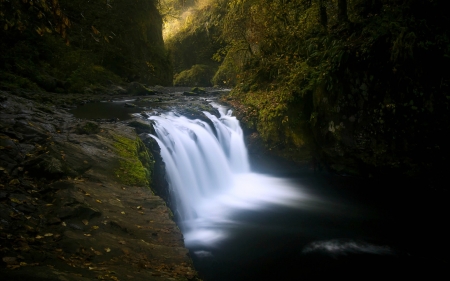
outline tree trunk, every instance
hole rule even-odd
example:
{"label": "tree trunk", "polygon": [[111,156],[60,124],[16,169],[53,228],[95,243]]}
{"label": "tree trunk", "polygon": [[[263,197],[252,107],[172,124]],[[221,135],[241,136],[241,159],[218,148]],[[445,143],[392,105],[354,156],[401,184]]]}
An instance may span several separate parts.
{"label": "tree trunk", "polygon": [[338,19],[339,23],[346,22],[348,22],[347,5],[347,0],[338,0]]}
{"label": "tree trunk", "polygon": [[319,6],[320,22],[322,26],[326,29],[328,28],[328,21],[327,12],[324,0],[319,0]]}
{"label": "tree trunk", "polygon": [[311,1],[312,0],[304,0],[303,3],[305,8],[310,8],[312,4]]}

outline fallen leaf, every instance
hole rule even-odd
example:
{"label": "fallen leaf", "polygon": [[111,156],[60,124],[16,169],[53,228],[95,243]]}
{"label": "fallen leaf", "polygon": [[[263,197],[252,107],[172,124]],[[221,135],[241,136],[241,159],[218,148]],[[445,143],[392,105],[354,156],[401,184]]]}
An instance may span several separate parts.
{"label": "fallen leaf", "polygon": [[122,210],[121,214],[125,214],[124,210],[123,212]]}
{"label": "fallen leaf", "polygon": [[92,226],[92,229],[95,230],[99,229],[99,226]]}
{"label": "fallen leaf", "polygon": [[123,240],[120,241],[118,241],[118,243],[123,245],[127,243]]}
{"label": "fallen leaf", "polygon": [[39,239],[41,239],[45,237],[38,235],[34,238]]}
{"label": "fallen leaf", "polygon": [[2,258],[3,262],[4,262],[8,264],[16,264],[17,262],[17,258],[15,257],[4,257]]}
{"label": "fallen leaf", "polygon": [[87,220],[82,220],[82,223],[87,226],[89,223],[89,221]]}
{"label": "fallen leaf", "polygon": [[91,234],[84,234],[84,236],[91,237]]}
{"label": "fallen leaf", "polygon": [[108,248],[103,249],[108,253],[111,251],[111,250],[112,249]]}
{"label": "fallen leaf", "polygon": [[44,234],[45,237],[49,237],[53,236],[53,233],[48,233]]}
{"label": "fallen leaf", "polygon": [[20,268],[20,265],[7,265],[7,269],[8,268],[12,270],[19,268]]}
{"label": "fallen leaf", "polygon": [[18,179],[14,179],[10,181],[9,184],[12,185],[16,185],[20,184],[20,181]]}
{"label": "fallen leaf", "polygon": [[60,224],[65,227],[67,225],[65,224],[67,223],[63,222]]}
{"label": "fallen leaf", "polygon": [[97,199],[96,202],[98,203],[102,203],[102,201]]}
{"label": "fallen leaf", "polygon": [[18,204],[22,204],[23,202],[17,199],[18,198],[11,197],[9,198],[11,202]]}

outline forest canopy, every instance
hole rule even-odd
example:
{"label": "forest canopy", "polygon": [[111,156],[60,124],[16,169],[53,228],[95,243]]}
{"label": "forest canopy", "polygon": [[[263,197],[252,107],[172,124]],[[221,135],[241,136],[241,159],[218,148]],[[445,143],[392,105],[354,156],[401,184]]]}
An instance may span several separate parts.
{"label": "forest canopy", "polygon": [[[369,166],[385,170],[397,169],[410,174],[438,173],[446,159],[448,138],[443,138],[441,132],[449,129],[448,119],[450,77],[448,67],[450,56],[450,18],[445,7],[446,0],[263,0],[217,0],[201,7],[192,6],[190,17],[180,17],[183,21],[167,41],[174,66],[175,77],[182,77],[185,84],[194,66],[201,65],[214,69],[215,73],[204,72],[213,85],[235,87],[230,98],[236,106],[240,105],[243,121],[250,127],[258,131],[268,146],[291,158],[324,157],[336,171],[345,168],[347,172],[355,172]],[[316,155],[312,154],[316,146],[320,147]],[[430,159],[440,159],[431,166]],[[194,76],[190,83],[199,83]]]}

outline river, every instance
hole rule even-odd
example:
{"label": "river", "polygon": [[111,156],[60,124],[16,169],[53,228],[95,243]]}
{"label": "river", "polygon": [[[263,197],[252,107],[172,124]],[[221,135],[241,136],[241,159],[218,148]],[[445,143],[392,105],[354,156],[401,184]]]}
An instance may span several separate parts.
{"label": "river", "polygon": [[404,278],[421,276],[433,280],[448,274],[448,260],[447,254],[450,249],[448,223],[448,195],[423,188],[420,182],[388,179],[362,179],[298,169],[278,160],[266,160],[248,154],[239,122],[226,107],[214,103],[220,114],[220,118],[205,112],[205,121],[189,119],[175,112],[159,110],[158,115],[149,117],[157,133],[154,137],[161,147],[161,154],[166,165],[167,178],[177,207],[178,222],[197,270],[204,281],[239,280],[308,280],[320,278],[344,278],[348,280],[397,277]]}
{"label": "river", "polygon": [[171,113],[150,117],[154,122],[157,134],[156,138],[160,144],[170,183],[178,203],[178,214],[186,245],[190,250],[196,266],[204,280],[300,280],[324,277],[366,278],[375,276],[382,277],[393,276],[404,277],[424,274],[430,277],[443,272],[447,264],[443,259],[442,251],[448,248],[443,212],[445,204],[435,197],[420,193],[421,189],[411,183],[386,181],[379,182],[308,172],[296,173],[294,169],[282,170],[277,162],[270,163],[262,170],[257,160],[249,160],[238,121],[226,107],[214,104],[221,113],[220,119],[205,112],[211,123],[190,119]]}

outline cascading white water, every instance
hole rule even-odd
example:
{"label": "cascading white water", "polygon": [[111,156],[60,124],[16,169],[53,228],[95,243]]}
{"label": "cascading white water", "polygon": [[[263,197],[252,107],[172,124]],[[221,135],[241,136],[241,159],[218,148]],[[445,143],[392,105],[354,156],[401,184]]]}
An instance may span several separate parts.
{"label": "cascading white water", "polygon": [[186,244],[198,242],[205,243],[209,241],[213,242],[224,236],[220,225],[233,223],[230,218],[231,214],[239,209],[258,209],[270,204],[277,204],[295,206],[299,206],[300,195],[297,189],[285,180],[266,176],[250,172],[250,166],[241,128],[238,120],[232,116],[232,111],[220,105],[211,103],[220,113],[220,119],[207,112],[203,112],[214,126],[214,130],[207,122],[196,119],[192,120],[174,113],[164,114],[150,117],[154,122],[156,136],[152,136],[158,143],[161,148],[161,155],[166,166],[167,179],[175,198],[179,215],[183,221],[182,227]]}
{"label": "cascading white water", "polygon": [[166,164],[169,183],[176,193],[177,201],[181,208],[180,216],[184,219],[192,219],[196,217],[195,207],[205,198],[218,193],[228,187],[233,185],[233,173],[242,173],[249,172],[249,164],[242,131],[236,118],[231,116],[231,111],[225,115],[221,110],[221,120],[207,112],[203,112],[211,120],[217,133],[217,138],[208,123],[200,120],[190,120],[183,116],[179,116],[172,113],[160,116],[154,116],[149,118],[155,122],[156,139],[161,148],[161,154]]}

